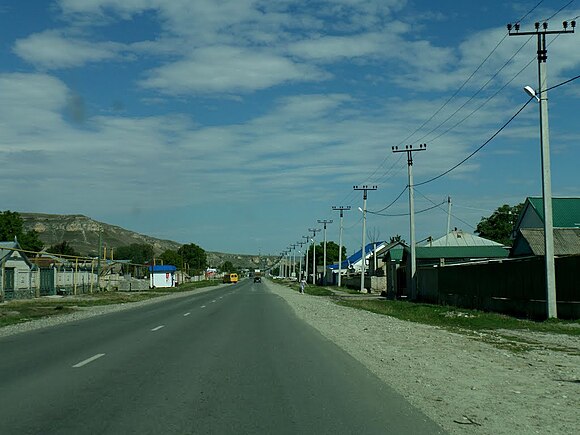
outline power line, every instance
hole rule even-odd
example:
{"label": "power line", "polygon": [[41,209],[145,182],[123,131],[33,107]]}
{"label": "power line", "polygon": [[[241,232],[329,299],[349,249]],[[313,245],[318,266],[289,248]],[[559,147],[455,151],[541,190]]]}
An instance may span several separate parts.
{"label": "power line", "polygon": [[[530,97],[526,103],[505,123],[494,134],[479,147],[457,164],[452,167],[446,171],[442,173],[437,176],[422,182],[416,184],[413,186],[419,186],[427,184],[440,178],[449,173],[464,163],[483,148],[505,129],[523,110],[530,102],[535,97]],[[580,75],[579,75],[557,85],[553,86],[547,90],[553,89],[578,79]]]}

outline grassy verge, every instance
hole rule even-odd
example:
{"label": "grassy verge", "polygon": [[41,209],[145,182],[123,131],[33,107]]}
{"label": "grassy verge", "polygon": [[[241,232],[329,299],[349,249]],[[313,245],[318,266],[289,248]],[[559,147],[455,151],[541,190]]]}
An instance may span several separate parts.
{"label": "grassy verge", "polygon": [[104,292],[59,298],[42,298],[27,300],[15,300],[0,304],[0,327],[46,317],[67,314],[75,311],[82,307],[98,306],[136,302],[163,296],[168,294],[179,293],[219,284],[217,281],[202,281],[183,284],[174,288],[159,288],[138,292]]}
{"label": "grassy verge", "polygon": [[541,322],[520,319],[500,314],[464,309],[453,307],[397,301],[369,300],[340,300],[339,304],[346,306],[362,309],[400,319],[439,327],[456,332],[479,331],[516,330],[563,334],[575,336],[580,336],[580,321],[573,321],[553,320]]}

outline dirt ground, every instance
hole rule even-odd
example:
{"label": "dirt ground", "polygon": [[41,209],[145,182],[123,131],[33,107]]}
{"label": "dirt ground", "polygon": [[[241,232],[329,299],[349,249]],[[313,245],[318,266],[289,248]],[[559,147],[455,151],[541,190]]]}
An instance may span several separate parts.
{"label": "dirt ground", "polygon": [[580,340],[571,336],[544,334],[521,331],[498,331],[491,333],[465,335],[454,333],[435,327],[398,320],[390,317],[340,306],[326,298],[303,295],[275,283],[268,283],[269,288],[287,301],[299,316],[366,366],[380,378],[450,433],[455,434],[567,434],[580,433]]}

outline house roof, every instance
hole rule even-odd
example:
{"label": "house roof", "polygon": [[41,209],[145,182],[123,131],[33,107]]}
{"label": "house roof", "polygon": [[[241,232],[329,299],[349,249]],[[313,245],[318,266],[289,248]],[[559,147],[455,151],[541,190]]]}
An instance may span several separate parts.
{"label": "house roof", "polygon": [[428,242],[423,246],[428,247],[442,247],[449,246],[447,247],[458,246],[502,246],[502,244],[478,236],[474,234],[468,233],[461,230],[453,230],[441,238]]}
{"label": "house roof", "polygon": [[151,273],[151,271],[155,273],[157,272],[161,273],[174,272],[176,271],[176,266],[170,265],[157,265],[153,266],[149,266],[149,270]]}
{"label": "house roof", "polygon": [[[544,232],[543,228],[522,228],[518,233],[512,249],[514,256],[532,255],[541,256],[545,255],[544,242]],[[580,254],[580,228],[554,228],[554,252],[556,256],[573,255]]]}
{"label": "house roof", "polygon": [[509,251],[501,245],[497,246],[456,246],[416,247],[416,259],[438,259],[442,258],[449,259],[462,259],[485,258],[507,258],[509,254]]}
{"label": "house roof", "polygon": [[400,262],[403,258],[404,246],[396,246],[391,249],[390,249],[385,257],[385,262],[387,259],[387,254],[390,258],[390,261]]}
{"label": "house roof", "polygon": [[[8,260],[15,251],[21,249],[21,247],[15,237],[14,241],[0,241],[0,261],[4,260]],[[24,252],[19,252],[19,254],[25,262],[29,267],[32,265]]]}
{"label": "house roof", "polygon": [[[349,257],[341,262],[341,269],[345,269],[349,267],[349,265],[353,265],[361,261],[362,255],[362,250],[359,250]],[[387,242],[383,241],[379,241],[381,242],[376,242],[370,243],[365,246],[365,258],[371,255],[376,244],[377,252],[383,248]],[[334,270],[334,269],[338,270],[338,263],[330,265],[326,267]]]}
{"label": "house roof", "polygon": [[[580,198],[576,197],[552,197],[553,223],[554,228],[576,228],[580,227]],[[528,205],[535,211],[543,223],[544,219],[543,202],[542,197],[528,197],[526,200],[526,205]],[[525,205],[522,214],[523,214],[527,207]]]}

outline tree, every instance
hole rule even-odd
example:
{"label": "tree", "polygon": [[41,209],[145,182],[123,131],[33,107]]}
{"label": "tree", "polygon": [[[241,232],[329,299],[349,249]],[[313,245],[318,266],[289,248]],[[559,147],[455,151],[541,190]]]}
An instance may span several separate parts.
{"label": "tree", "polygon": [[206,253],[202,248],[192,242],[191,244],[187,244],[180,247],[177,252],[183,258],[184,262],[188,264],[190,269],[192,270],[194,274],[199,274],[205,271],[207,267],[207,257]]}
{"label": "tree", "polygon": [[169,249],[165,251],[159,256],[159,259],[161,259],[165,265],[171,265],[175,266],[180,269],[182,269],[184,261],[182,257],[178,253],[177,251],[169,250]]}
{"label": "tree", "polygon": [[[326,261],[327,265],[333,264],[338,262],[339,245],[332,241],[327,241],[326,246],[327,253],[326,254]],[[320,242],[316,247],[316,265],[324,265],[324,242]],[[309,261],[312,261],[313,249],[311,244],[308,251]],[[342,246],[342,260],[346,259],[346,253],[347,251],[345,246]]]}
{"label": "tree", "polygon": [[0,212],[0,240],[7,241],[12,241],[16,237],[23,250],[38,252],[42,250],[44,246],[40,240],[37,232],[33,230],[24,232],[24,223],[19,213],[8,211]]}
{"label": "tree", "polygon": [[232,272],[235,270],[233,264],[229,261],[225,261],[223,265],[221,267],[221,271],[224,272]]}
{"label": "tree", "polygon": [[524,204],[522,203],[515,206],[503,205],[493,212],[491,216],[487,217],[482,217],[476,228],[475,233],[481,237],[501,243],[507,246],[511,246],[513,242],[511,237],[514,226]]}
{"label": "tree", "polygon": [[55,254],[58,254],[70,256],[80,256],[80,253],[75,250],[67,241],[66,241],[61,242],[61,243],[53,245],[47,249],[47,252]]}
{"label": "tree", "polygon": [[154,255],[154,251],[152,246],[147,244],[140,244],[134,243],[127,246],[121,246],[115,250],[115,258],[120,259],[130,260],[133,264],[144,264],[151,261]]}

